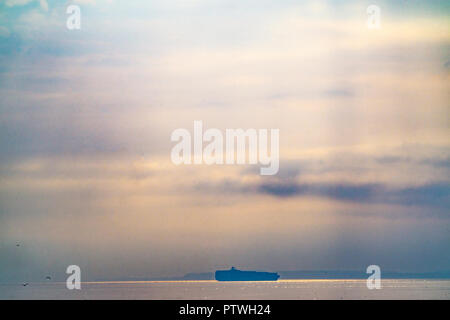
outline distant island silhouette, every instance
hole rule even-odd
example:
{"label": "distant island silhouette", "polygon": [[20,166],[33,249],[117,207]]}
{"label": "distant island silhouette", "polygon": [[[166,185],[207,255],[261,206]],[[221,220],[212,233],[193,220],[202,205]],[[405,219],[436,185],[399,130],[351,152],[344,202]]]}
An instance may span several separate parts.
{"label": "distant island silhouette", "polygon": [[[279,280],[289,279],[291,280],[300,279],[366,279],[369,275],[363,271],[345,270],[295,270],[291,271],[279,271],[275,272],[279,275]],[[160,277],[153,277],[133,276],[117,279],[108,279],[104,278],[100,279],[91,279],[97,281],[185,281],[208,280],[215,280],[215,272],[192,272],[182,276]],[[381,272],[382,279],[450,279],[450,269],[449,271],[415,273],[411,273],[389,272],[391,271]],[[224,271],[229,271],[229,269]]]}

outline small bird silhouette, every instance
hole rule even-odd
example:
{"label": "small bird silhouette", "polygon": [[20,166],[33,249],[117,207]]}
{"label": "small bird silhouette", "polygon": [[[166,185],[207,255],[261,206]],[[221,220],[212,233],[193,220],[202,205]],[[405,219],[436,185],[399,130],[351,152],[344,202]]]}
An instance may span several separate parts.
{"label": "small bird silhouette", "polygon": [[46,280],[51,280],[51,277],[50,276],[46,276]]}
{"label": "small bird silhouette", "polygon": [[29,284],[26,282],[21,285],[26,286]]}
{"label": "small bird silhouette", "polygon": [[15,245],[18,247],[21,245],[18,243]]}

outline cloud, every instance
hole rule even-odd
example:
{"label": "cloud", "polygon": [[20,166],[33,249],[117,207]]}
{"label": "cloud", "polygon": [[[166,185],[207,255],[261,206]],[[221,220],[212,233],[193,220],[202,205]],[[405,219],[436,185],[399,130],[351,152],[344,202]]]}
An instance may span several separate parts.
{"label": "cloud", "polygon": [[416,205],[423,206],[432,206],[441,207],[444,209],[448,209],[450,206],[450,184],[446,183],[436,183],[414,187],[405,188],[392,192],[391,198],[387,193],[386,198],[390,199],[395,203],[399,203],[412,206]]}
{"label": "cloud", "polygon": [[289,197],[299,195],[303,195],[307,193],[307,186],[301,186],[297,184],[293,184],[291,183],[287,184],[275,183],[266,183],[264,184],[263,184],[258,187],[258,191],[262,193],[267,194],[273,195],[279,197]]}
{"label": "cloud", "polygon": [[337,183],[328,183],[306,184],[288,182],[288,184],[278,183],[263,183],[257,187],[258,192],[271,195],[278,197],[282,197],[305,196],[304,195],[325,197],[338,200],[357,202],[365,202],[373,200],[381,188],[381,186],[374,184],[359,184]]}
{"label": "cloud", "polygon": [[10,36],[10,32],[9,29],[3,26],[0,26],[0,37],[5,38],[9,37]]}
{"label": "cloud", "polygon": [[41,8],[45,11],[48,11],[49,8],[47,0],[6,0],[4,4],[8,7],[20,6],[24,6],[32,2],[36,2],[39,1],[39,4]]}
{"label": "cloud", "polygon": [[5,5],[9,7],[18,6],[23,6],[33,1],[34,0],[6,0],[5,3]]}
{"label": "cloud", "polygon": [[424,165],[439,168],[437,167],[450,168],[450,158],[443,156],[433,158],[429,157],[420,159],[415,159],[411,157],[399,156],[393,156],[388,155],[377,158],[376,161],[383,165],[402,164],[407,164],[407,163],[419,165]]}
{"label": "cloud", "polygon": [[425,206],[447,208],[450,206],[450,184],[446,183],[435,183],[412,187],[402,188],[392,188],[386,185],[374,184],[325,183],[311,184],[296,184],[290,183],[286,184],[278,183],[262,183],[257,189],[259,193],[267,194],[278,197],[311,196],[323,197],[342,201],[346,201],[362,203],[378,203],[397,204],[407,206]]}
{"label": "cloud", "polygon": [[[11,8],[0,32],[11,35],[0,42],[0,53],[8,55],[0,63],[0,235],[11,243],[24,238],[50,252],[47,243],[58,245],[65,251],[80,242],[93,252],[91,262],[103,262],[105,250],[137,253],[130,261],[112,256],[111,261],[124,261],[124,271],[135,262],[156,274],[171,267],[190,269],[183,263],[209,252],[220,255],[215,261],[224,261],[224,246],[230,245],[231,259],[240,247],[244,256],[256,251],[252,243],[242,250],[242,243],[253,241],[278,253],[284,236],[291,240],[292,251],[265,262],[279,261],[282,269],[309,260],[310,255],[293,257],[303,243],[305,252],[314,252],[328,267],[337,259],[345,260],[358,246],[364,254],[377,245],[385,252],[395,249],[394,260],[407,249],[423,245],[422,250],[402,257],[406,262],[423,260],[424,266],[449,265],[439,250],[448,244],[448,220],[427,218],[448,216],[449,198],[448,89],[443,54],[448,43],[448,19],[417,19],[406,16],[386,22],[378,33],[367,33],[364,10],[352,14],[343,10],[325,17],[320,10],[304,10],[271,0],[226,3],[205,0],[203,5],[179,6],[180,1],[162,2],[125,1],[103,6],[104,1],[76,1],[80,5],[91,4],[82,32],[71,32],[65,26],[66,13],[55,1],[9,1]],[[209,128],[280,128],[281,158],[279,174],[272,179],[259,176],[259,166],[174,166],[170,161],[170,133],[177,127],[191,128],[193,119],[202,119]],[[323,248],[346,236],[346,243],[340,251]],[[186,250],[197,250],[185,258],[175,255]],[[155,252],[164,252],[165,257],[154,259]],[[434,248],[435,260],[426,256]],[[375,234],[370,244],[366,233]],[[155,251],[149,250],[148,243],[155,245]],[[52,14],[44,12],[50,4]],[[6,267],[14,272],[15,264]]]}
{"label": "cloud", "polygon": [[344,88],[336,88],[334,89],[326,90],[324,93],[325,96],[338,98],[341,97],[350,97],[354,95],[354,93],[352,90]]}
{"label": "cloud", "polygon": [[41,8],[45,11],[48,11],[49,7],[48,9],[48,4],[46,0],[39,0]]}
{"label": "cloud", "polygon": [[198,192],[206,193],[241,194],[254,194],[267,195],[282,199],[284,198],[305,197],[317,197],[346,202],[371,205],[372,204],[391,204],[409,207],[426,207],[444,209],[450,207],[450,183],[432,183],[409,187],[394,187],[386,184],[376,183],[357,183],[335,182],[309,183],[303,183],[295,182],[289,179],[285,181],[281,180],[276,180],[269,182],[245,182],[227,179],[221,182],[211,183],[200,183],[196,184],[194,189]]}
{"label": "cloud", "polygon": [[444,67],[447,69],[450,69],[450,60],[449,60],[444,63]]}
{"label": "cloud", "polygon": [[[74,4],[75,3],[83,5],[95,5],[96,3],[96,1],[94,0],[74,0]],[[113,1],[106,1],[107,3],[111,3]]]}

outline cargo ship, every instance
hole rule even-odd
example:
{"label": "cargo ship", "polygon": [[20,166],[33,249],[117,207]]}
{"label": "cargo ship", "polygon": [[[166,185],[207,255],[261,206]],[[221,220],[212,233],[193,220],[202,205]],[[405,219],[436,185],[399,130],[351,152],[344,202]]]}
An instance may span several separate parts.
{"label": "cargo ship", "polygon": [[217,270],[215,273],[215,279],[218,281],[277,281],[280,276],[276,273],[269,272],[247,271],[242,271],[233,267],[229,270]]}

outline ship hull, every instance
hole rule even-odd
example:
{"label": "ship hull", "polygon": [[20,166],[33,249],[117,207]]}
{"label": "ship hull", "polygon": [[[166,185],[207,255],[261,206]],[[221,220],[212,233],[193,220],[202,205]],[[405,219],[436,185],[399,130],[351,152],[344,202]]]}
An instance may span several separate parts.
{"label": "ship hull", "polygon": [[250,271],[230,270],[219,270],[215,272],[215,279],[218,281],[277,281],[280,277],[277,273],[265,272]]}

